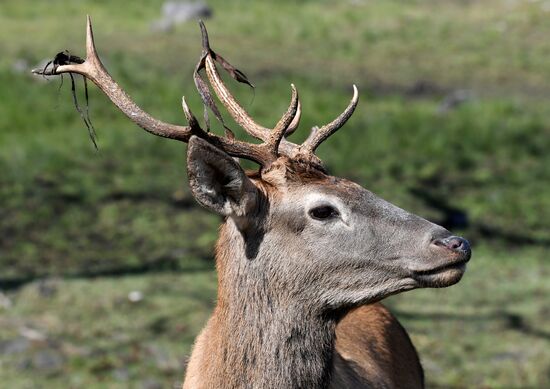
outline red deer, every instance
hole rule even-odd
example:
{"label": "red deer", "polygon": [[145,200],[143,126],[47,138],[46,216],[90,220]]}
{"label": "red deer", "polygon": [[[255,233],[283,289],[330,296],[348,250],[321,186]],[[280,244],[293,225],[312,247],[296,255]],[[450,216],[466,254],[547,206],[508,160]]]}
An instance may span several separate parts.
{"label": "red deer", "polygon": [[[181,126],[165,123],[152,117],[136,105],[107,72],[96,53],[91,26],[88,18],[86,60],[67,60],[36,72],[51,75],[78,73],[93,81],[128,118],[148,132],[188,143],[187,166],[191,191],[200,205],[225,217],[216,248],[216,266],[218,274],[218,296],[214,312],[196,341],[188,366],[184,388],[423,388],[423,374],[417,354],[406,332],[397,321],[378,301],[390,295],[417,288],[451,286],[462,278],[471,255],[469,243],[439,226],[390,204],[352,181],[329,175],[322,162],[314,153],[319,145],[346,123],[357,105],[358,93],[355,85],[353,98],[343,113],[330,123],[314,129],[302,144],[291,143],[286,137],[298,127],[301,110],[296,89],[293,85],[290,107],[271,130],[255,122],[233,97],[218,74],[216,62],[242,81],[247,79],[210,48],[205,28],[202,24],[203,52],[195,74],[195,82],[206,105],[216,111],[207,83],[197,73],[205,68],[210,86],[238,125],[263,143],[247,143],[236,139],[228,128],[224,137],[202,129],[183,98],[183,108],[189,125]],[[235,157],[256,162],[260,168],[254,172],[244,172]]]}

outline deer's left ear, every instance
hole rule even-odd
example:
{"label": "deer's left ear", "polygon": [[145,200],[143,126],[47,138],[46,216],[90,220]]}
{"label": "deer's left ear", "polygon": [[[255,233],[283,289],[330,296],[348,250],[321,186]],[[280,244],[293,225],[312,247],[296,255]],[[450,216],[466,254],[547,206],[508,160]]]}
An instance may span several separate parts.
{"label": "deer's left ear", "polygon": [[187,167],[191,191],[198,202],[203,206],[223,216],[243,217],[255,206],[258,197],[258,190],[237,162],[230,156],[204,140],[193,135],[189,141],[187,156]]}

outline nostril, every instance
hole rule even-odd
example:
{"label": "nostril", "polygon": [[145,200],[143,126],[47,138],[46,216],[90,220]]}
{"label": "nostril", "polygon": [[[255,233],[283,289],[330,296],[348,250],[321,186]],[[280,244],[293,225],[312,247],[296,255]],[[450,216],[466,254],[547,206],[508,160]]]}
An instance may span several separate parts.
{"label": "nostril", "polygon": [[454,239],[449,242],[448,245],[451,249],[456,249],[460,248],[463,244],[463,240],[459,238],[460,239]]}
{"label": "nostril", "polygon": [[441,239],[437,239],[434,243],[439,246],[441,246],[453,251],[469,251],[470,247],[469,243],[466,239],[459,237],[455,236],[451,236],[446,238]]}

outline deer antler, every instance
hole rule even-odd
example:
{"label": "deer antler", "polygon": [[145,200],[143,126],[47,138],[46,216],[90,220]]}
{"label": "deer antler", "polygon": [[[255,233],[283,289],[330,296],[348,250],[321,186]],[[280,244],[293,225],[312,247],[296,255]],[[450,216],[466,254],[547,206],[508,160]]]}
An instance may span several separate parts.
{"label": "deer antler", "polygon": [[[235,99],[221,78],[215,64],[217,62],[235,79],[240,82],[253,86],[243,73],[236,69],[227,61],[222,57],[211,49],[208,34],[204,23],[200,21],[200,25],[202,37],[203,53],[195,71],[195,82],[205,105],[211,108],[217,118],[224,124],[214,105],[207,89],[199,75],[200,70],[205,69],[208,80],[218,98],[235,121],[238,124],[250,135],[265,142],[269,142],[281,121],[273,130],[257,124]],[[297,99],[297,107],[294,112],[290,122],[286,124],[286,129],[282,136],[288,136],[295,131],[299,123],[301,114],[301,104]],[[282,138],[277,144],[281,154],[289,155],[291,150],[296,146]],[[298,95],[295,86],[291,85],[293,97]],[[294,101],[292,101],[287,113],[291,112]]]}
{"label": "deer antler", "polygon": [[[251,85],[242,72],[232,67],[226,60],[211,49],[207,31],[201,20],[200,24],[202,36],[203,54],[196,68],[195,75],[196,84],[200,84],[197,80],[199,71],[204,68],[211,86],[218,98],[236,122],[250,135],[260,140],[267,141],[271,135],[272,130],[257,124],[232,95],[218,73],[215,62],[219,63],[235,80]],[[279,153],[294,158],[298,158],[313,162],[321,165],[321,161],[313,154],[320,144],[344,125],[354,112],[358,102],[358,90],[353,84],[354,92],[351,102],[343,113],[330,123],[319,128],[313,127],[310,135],[302,145],[298,145],[287,140],[286,137],[292,134],[298,127],[301,115],[301,105],[299,101],[295,116],[288,126],[279,145]],[[215,114],[217,109],[212,107],[213,103],[208,93],[204,91],[204,86],[197,86],[205,104],[209,106]]]}
{"label": "deer antler", "polygon": [[336,119],[320,128],[314,126],[309,136],[300,147],[300,152],[306,154],[313,154],[319,145],[344,125],[353,113],[358,103],[358,88],[353,84],[353,96],[347,108]]}
{"label": "deer antler", "polygon": [[[88,15],[87,20],[86,51],[86,59],[81,63],[67,62],[45,69],[34,69],[33,73],[45,75],[60,75],[64,73],[77,73],[87,78],[97,85],[118,108],[132,121],[145,130],[155,135],[181,141],[188,142],[191,136],[195,135],[205,139],[215,146],[236,157],[248,159],[258,163],[263,166],[268,166],[276,157],[267,152],[272,149],[272,145],[256,145],[229,138],[221,137],[201,129],[197,121],[183,99],[183,105],[184,111],[189,122],[189,126],[181,126],[164,122],[153,117],[139,107],[117,83],[106,70],[97,53],[94,41],[91,19]],[[294,117],[295,109],[290,114]]]}
{"label": "deer antler", "polygon": [[[215,65],[216,61],[237,80],[251,85],[245,76],[212,50],[209,45],[207,32],[204,23],[200,23],[203,40],[203,53],[195,72],[195,82],[203,101],[213,112],[226,128],[227,137],[218,136],[202,129],[183,97],[182,104],[188,127],[167,123],[153,117],[139,107],[109,74],[98,56],[94,41],[91,19],[88,15],[87,20],[86,49],[86,60],[73,56],[63,56],[61,62],[55,62],[52,67],[34,69],[33,73],[50,76],[71,73],[79,74],[90,80],[99,87],[116,106],[132,121],[145,130],[155,135],[186,142],[194,135],[204,139],[232,156],[246,159],[256,162],[266,169],[281,155],[291,158],[300,158],[322,166],[321,162],[314,154],[318,145],[335,132],[348,120],[357,105],[358,93],[354,85],[354,97],[347,109],[334,121],[318,129],[314,128],[306,141],[300,146],[286,140],[285,136],[294,132],[298,126],[301,114],[301,106],[296,88],[291,84],[292,93],[291,102],[287,110],[273,129],[266,128],[256,123],[233,97],[221,79]],[[220,114],[212,100],[207,86],[197,73],[205,67],[208,79],[217,96],[233,118],[249,134],[264,142],[260,144],[247,143],[234,139],[230,130],[226,127]]]}

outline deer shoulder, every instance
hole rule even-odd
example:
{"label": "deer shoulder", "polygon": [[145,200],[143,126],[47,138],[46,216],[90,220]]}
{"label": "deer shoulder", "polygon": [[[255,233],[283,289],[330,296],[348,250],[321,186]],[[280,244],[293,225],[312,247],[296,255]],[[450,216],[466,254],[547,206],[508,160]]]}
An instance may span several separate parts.
{"label": "deer shoulder", "polygon": [[333,363],[333,374],[330,388],[424,388],[424,374],[415,348],[405,330],[394,316],[382,304],[376,303],[357,308],[348,313],[339,323],[336,328],[336,342]]}

